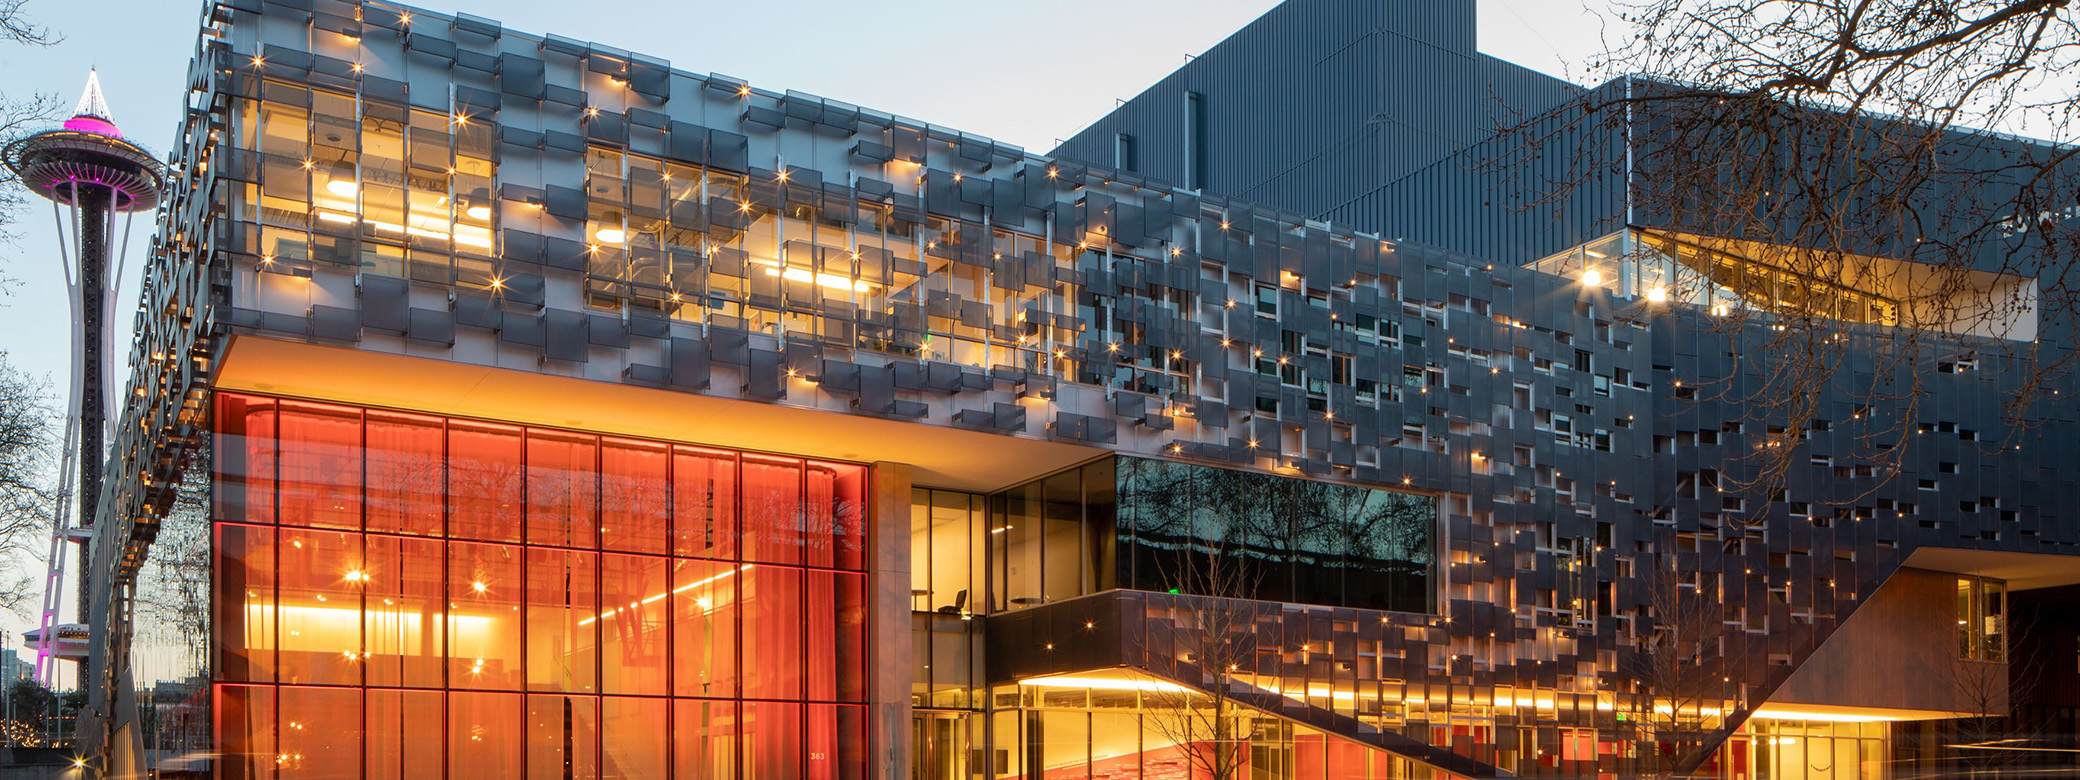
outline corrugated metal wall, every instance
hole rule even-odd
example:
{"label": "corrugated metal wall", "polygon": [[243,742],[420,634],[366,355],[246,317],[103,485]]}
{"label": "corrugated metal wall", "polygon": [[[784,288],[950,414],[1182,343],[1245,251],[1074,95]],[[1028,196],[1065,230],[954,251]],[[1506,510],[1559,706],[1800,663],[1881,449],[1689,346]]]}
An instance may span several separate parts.
{"label": "corrugated metal wall", "polygon": [[1520,265],[1621,229],[1626,217],[1623,140],[1599,126],[1527,130],[1489,138],[1384,185],[1322,216],[1335,222],[1365,225],[1386,235],[1438,246],[1509,265]]}
{"label": "corrugated metal wall", "polygon": [[[1426,216],[1386,202],[1405,189],[1382,189],[1425,170],[1443,174],[1438,161],[1492,135],[1502,115],[1546,109],[1573,93],[1567,83],[1476,52],[1473,0],[1433,2],[1379,2],[1375,0],[1289,0],[1065,142],[1055,153],[1113,166],[1121,133],[1133,139],[1133,171],[1181,183],[1193,183],[1186,159],[1200,148],[1202,189],[1392,235],[1411,235],[1430,225],[1402,224],[1403,217]],[[1190,93],[1198,94],[1204,116],[1196,140],[1186,112]],[[1442,221],[1478,234],[1486,230],[1461,218]]]}

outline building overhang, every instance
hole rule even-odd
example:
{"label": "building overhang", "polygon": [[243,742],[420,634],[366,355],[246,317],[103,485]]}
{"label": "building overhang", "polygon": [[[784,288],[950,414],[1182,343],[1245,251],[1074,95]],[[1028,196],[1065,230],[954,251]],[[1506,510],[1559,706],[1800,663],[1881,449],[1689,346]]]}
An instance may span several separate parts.
{"label": "building overhang", "polygon": [[1918,552],[1897,569],[1810,653],[1753,715],[1759,718],[1848,722],[1937,719],[2007,713],[2009,706],[2008,665],[1959,657],[1957,587],[1953,573],[1921,567]]}
{"label": "building overhang", "polygon": [[1905,567],[2006,580],[2010,592],[2080,584],[2080,556],[1948,548],[1923,546],[1916,549],[1904,563]]}
{"label": "building overhang", "polygon": [[985,492],[1049,473],[1104,454],[1101,449],[1058,441],[982,432],[839,411],[717,397],[679,390],[638,386],[512,369],[239,334],[228,346],[213,384],[219,389],[366,405],[857,462],[893,461],[913,465],[915,485]]}
{"label": "building overhang", "polygon": [[1947,719],[1978,716],[1974,712],[1882,707],[1853,706],[1807,703],[1778,703],[1772,702],[1761,707],[1751,714],[1751,719],[1775,720],[1794,720],[1818,722],[1882,722]]}

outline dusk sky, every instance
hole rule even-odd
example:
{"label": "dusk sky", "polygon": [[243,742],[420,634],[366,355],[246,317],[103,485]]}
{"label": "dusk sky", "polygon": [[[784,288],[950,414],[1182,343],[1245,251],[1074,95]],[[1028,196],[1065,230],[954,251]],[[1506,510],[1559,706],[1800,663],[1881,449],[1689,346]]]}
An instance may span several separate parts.
{"label": "dusk sky", "polygon": [[[819,0],[780,3],[662,2],[656,0],[437,0],[421,4],[443,13],[462,11],[499,20],[513,30],[561,35],[666,58],[680,70],[726,73],[767,89],[802,91],[985,135],[1043,153],[1065,138],[1273,6],[1276,0],[1061,0],[1045,3],[909,0],[873,4]],[[37,93],[57,95],[69,112],[90,67],[97,67],[115,120],[130,138],[163,155],[182,106],[182,88],[201,13],[200,0],[120,0],[94,3],[30,0],[26,13],[64,38],[51,48],[0,46],[0,92],[13,100]],[[0,247],[0,276],[14,280],[0,300],[0,349],[15,366],[64,390],[67,313],[52,220],[42,201],[14,218],[19,244]],[[1601,0],[1479,0],[1482,51],[1571,80],[1584,81],[1583,59],[1601,49],[1603,22],[1583,6],[1602,8]],[[116,318],[118,360],[124,359],[149,221],[142,214],[133,227]],[[998,69],[932,67],[929,59],[1000,48],[1045,53]],[[34,618],[0,614],[9,647],[20,647],[19,630],[34,626]],[[122,388],[128,369],[119,366],[111,385]]]}

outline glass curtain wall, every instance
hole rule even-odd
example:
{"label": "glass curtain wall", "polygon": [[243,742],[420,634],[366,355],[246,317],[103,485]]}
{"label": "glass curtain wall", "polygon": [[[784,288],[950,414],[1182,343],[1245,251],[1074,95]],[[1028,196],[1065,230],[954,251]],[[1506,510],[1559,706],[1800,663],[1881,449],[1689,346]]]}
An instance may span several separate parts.
{"label": "glass curtain wall", "polygon": [[1112,456],[990,495],[990,528],[988,534],[990,611],[1024,608],[1120,587],[1115,554],[1117,537],[1113,529],[1114,479]]}
{"label": "glass curtain wall", "polygon": [[270,262],[318,262],[429,282],[489,288],[496,274],[498,216],[493,191],[498,167],[494,125],[463,113],[411,108],[298,84],[266,80],[259,85],[261,100],[241,100],[235,117],[238,148],[253,156],[235,158],[226,185],[234,190],[233,219],[260,224],[239,249]]}
{"label": "glass curtain wall", "polygon": [[[1593,287],[1604,287],[1617,297],[1658,302],[1672,302],[1708,308],[1712,313],[1723,315],[1738,309],[1796,313],[1800,315],[1887,325],[1898,324],[1900,301],[1826,280],[1820,276],[1710,248],[1673,237],[1627,229],[1531,263],[1531,268]],[[1808,265],[1826,266],[1829,274],[1844,270],[1825,262],[1824,253],[1811,253],[1822,259],[1805,260]]]}
{"label": "glass curtain wall", "polygon": [[919,707],[963,709],[980,708],[981,653],[977,646],[981,625],[973,619],[980,602],[984,528],[987,519],[982,495],[954,491],[915,489],[911,506],[911,536],[913,639],[913,705]]}
{"label": "glass curtain wall", "polygon": [[2001,663],[2006,661],[2006,583],[2002,580],[1973,576],[1962,576],[1956,579],[1957,596],[1958,656],[1961,660]]}
{"label": "glass curtain wall", "polygon": [[509,778],[854,778],[866,776],[867,610],[864,568],[867,473],[862,466],[400,412],[225,393],[216,402],[214,671],[221,778]]}
{"label": "glass curtain wall", "polygon": [[1840,722],[1758,719],[1744,726],[1699,772],[1699,776],[1735,780],[1885,780],[1891,776],[1890,722]]}
{"label": "glass curtain wall", "polygon": [[1029,680],[992,689],[993,762],[987,776],[1001,780],[1184,780],[1208,777],[1215,762],[1216,734],[1230,735],[1233,763],[1221,762],[1238,778],[1253,780],[1416,780],[1434,777],[1430,770],[1405,759],[1286,720],[1228,705],[1229,727],[1215,730],[1206,698],[1154,680],[1099,675]]}
{"label": "glass curtain wall", "polygon": [[983,657],[980,645],[982,622],[973,619],[981,605],[983,564],[988,520],[983,495],[943,490],[917,489],[912,492],[911,513],[912,610],[913,614],[912,715],[913,780],[970,780],[973,751],[987,744],[983,737]]}
{"label": "glass curtain wall", "polygon": [[1431,583],[1436,500],[1429,496],[1142,458],[1110,457],[991,495],[990,564],[991,610],[1013,610],[1115,588],[1408,612],[1430,612],[1434,599]]}
{"label": "glass curtain wall", "polygon": [[[1076,285],[1068,281],[1083,250],[1039,237],[960,221],[900,212],[889,204],[828,196],[812,172],[727,173],[605,146],[593,146],[587,156],[588,216],[584,228],[590,304],[595,307],[641,309],[742,330],[819,340],[826,344],[980,367],[1008,366],[1069,379],[1078,377]],[[1008,256],[1026,260],[1019,275],[991,271],[992,264]]]}

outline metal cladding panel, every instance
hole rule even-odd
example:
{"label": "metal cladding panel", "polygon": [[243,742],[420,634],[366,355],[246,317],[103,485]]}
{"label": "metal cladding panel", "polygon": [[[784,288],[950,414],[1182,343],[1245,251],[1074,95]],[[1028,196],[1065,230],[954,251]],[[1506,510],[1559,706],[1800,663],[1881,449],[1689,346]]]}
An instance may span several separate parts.
{"label": "metal cladding panel", "polygon": [[[1551,182],[1568,180],[1572,163],[1569,153],[1524,155],[1506,147],[1514,141],[1489,139],[1414,171],[1321,216],[1341,224],[1362,225],[1388,235],[1493,260],[1496,264],[1522,265],[1623,228],[1626,210],[1622,179],[1590,180],[1561,198],[1546,199]],[[1486,163],[1510,154],[1519,159],[1506,171]]]}
{"label": "metal cladding panel", "polygon": [[[1052,154],[1128,169],[1184,185],[1323,218],[1390,182],[1493,134],[1500,120],[1514,112],[1533,112],[1558,103],[1575,89],[1564,82],[1474,51],[1474,4],[1471,0],[1435,3],[1377,3],[1354,0],[1293,0],[1282,4],[1063,143]],[[1115,151],[1122,134],[1132,140],[1132,160],[1120,160]],[[1354,223],[1362,229],[1379,231],[1378,225]]]}

